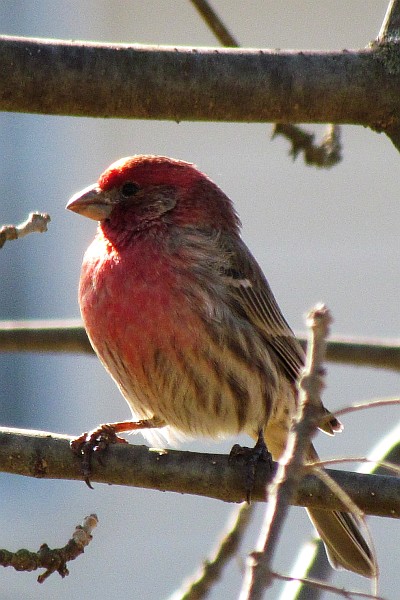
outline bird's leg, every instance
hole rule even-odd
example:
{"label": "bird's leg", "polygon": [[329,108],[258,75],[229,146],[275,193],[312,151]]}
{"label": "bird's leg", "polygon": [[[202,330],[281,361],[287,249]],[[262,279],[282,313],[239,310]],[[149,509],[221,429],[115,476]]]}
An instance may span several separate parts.
{"label": "bird's leg", "polygon": [[78,437],[72,440],[70,444],[73,452],[81,458],[82,470],[83,476],[88,487],[92,488],[90,481],[92,457],[95,452],[99,454],[99,459],[101,454],[110,444],[123,443],[129,443],[124,438],[118,437],[120,433],[136,431],[142,429],[165,427],[166,423],[158,417],[153,417],[152,419],[148,419],[136,421],[126,421],[111,423],[105,423],[93,430],[82,434]]}
{"label": "bird's leg", "polygon": [[273,459],[272,461],[272,456],[268,450],[264,437],[263,430],[259,429],[257,441],[254,447],[252,448],[243,447],[236,443],[232,448],[230,454],[230,460],[234,460],[236,456],[244,456],[247,465],[246,482],[246,499],[249,504],[251,500],[251,496],[254,486],[257,463],[261,461],[269,463],[272,470]]}

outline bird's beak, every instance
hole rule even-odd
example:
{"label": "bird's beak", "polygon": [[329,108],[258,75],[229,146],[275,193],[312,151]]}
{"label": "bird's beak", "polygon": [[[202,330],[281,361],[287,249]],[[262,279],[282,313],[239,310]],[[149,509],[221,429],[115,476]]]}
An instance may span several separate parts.
{"label": "bird's beak", "polygon": [[113,207],[106,193],[99,188],[97,184],[94,184],[73,195],[67,204],[65,208],[88,218],[98,221],[101,221],[109,217]]}

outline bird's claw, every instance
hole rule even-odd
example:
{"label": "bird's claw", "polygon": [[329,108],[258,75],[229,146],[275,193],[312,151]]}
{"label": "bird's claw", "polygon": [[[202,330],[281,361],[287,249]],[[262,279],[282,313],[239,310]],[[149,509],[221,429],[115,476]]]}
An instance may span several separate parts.
{"label": "bird's claw", "polygon": [[95,453],[99,461],[103,466],[102,454],[110,444],[123,443],[128,443],[125,439],[118,436],[115,427],[111,424],[104,424],[89,432],[85,432],[70,442],[71,449],[81,460],[81,468],[84,479],[89,488],[94,489],[90,482],[90,478],[92,471],[92,458]]}
{"label": "bird's claw", "polygon": [[247,468],[246,471],[246,483],[245,481],[246,499],[247,503],[251,504],[251,497],[254,487],[256,470],[258,462],[268,462],[272,470],[273,461],[271,453],[269,452],[262,436],[260,436],[256,444],[253,448],[243,447],[236,443],[232,448],[229,457],[230,462],[234,460],[238,457],[243,457],[246,463]]}

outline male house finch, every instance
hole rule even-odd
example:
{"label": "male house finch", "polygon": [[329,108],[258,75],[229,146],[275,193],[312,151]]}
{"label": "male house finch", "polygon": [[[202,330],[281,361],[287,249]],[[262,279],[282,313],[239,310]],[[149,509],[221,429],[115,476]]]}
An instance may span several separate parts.
{"label": "male house finch", "polygon": [[[284,449],[297,403],[296,379],[303,365],[303,351],[284,318],[259,266],[240,237],[240,222],[230,199],[206,176],[189,163],[164,157],[139,155],[118,160],[102,174],[96,184],[73,196],[66,208],[100,222],[97,233],[83,260],[79,291],[80,308],[87,333],[97,354],[132,409],[134,421],[115,424],[114,431],[160,428],[167,438],[175,435],[222,437],[244,432],[261,442],[264,436],[274,459],[278,460]],[[325,544],[332,566],[345,568],[368,577],[376,575],[373,557],[352,516],[344,512],[309,509],[309,515]],[[340,423],[332,416],[321,426],[328,434],[340,430]],[[316,452],[311,446],[309,460],[315,459]],[[321,405],[322,415],[328,413]]]}

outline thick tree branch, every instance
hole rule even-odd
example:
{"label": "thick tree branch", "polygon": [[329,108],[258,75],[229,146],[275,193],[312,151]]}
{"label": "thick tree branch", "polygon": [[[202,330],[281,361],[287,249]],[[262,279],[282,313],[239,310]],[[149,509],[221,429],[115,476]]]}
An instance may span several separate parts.
{"label": "thick tree branch", "polygon": [[[338,125],[329,125],[320,145],[314,143],[315,135],[304,131],[298,126],[288,123],[277,123],[274,128],[272,138],[281,135],[289,139],[292,143],[292,147],[289,153],[295,160],[300,153],[304,153],[304,159],[306,164],[323,168],[330,168],[336,165],[341,159],[340,128]],[[240,45],[226,27],[220,18],[206,0],[191,0],[192,4],[194,5],[217,39],[224,47],[240,47]]]}
{"label": "thick tree branch", "polygon": [[[119,444],[108,447],[103,466],[94,459],[91,482],[121,485],[205,496],[229,502],[241,502],[246,500],[246,477],[248,472],[246,460],[238,457],[233,462],[228,456],[219,454],[208,454],[171,450],[151,449],[142,445]],[[82,479],[79,458],[72,453],[69,444],[73,437],[45,432],[7,428],[1,428],[0,433],[0,471],[38,478],[76,480]],[[400,479],[389,476],[375,476],[332,470],[326,471],[366,514],[396,518],[400,518]],[[297,505],[339,510],[346,508],[324,485],[317,476],[306,473],[292,503]],[[265,488],[271,477],[269,465],[258,464],[252,499],[265,502]]]}
{"label": "thick tree branch", "polygon": [[[40,352],[63,353],[94,353],[80,320],[72,319],[68,320],[54,320],[0,321],[0,352]],[[327,360],[332,362],[389,369],[400,372],[400,340],[374,340],[339,337],[332,336],[327,345]],[[304,348],[306,340],[304,335],[299,335],[298,337]]]}
{"label": "thick tree branch", "polygon": [[6,111],[64,115],[152,119],[230,121],[251,122],[330,122],[368,125],[379,131],[397,127],[400,120],[400,72],[397,46],[393,42],[389,61],[386,46],[382,49],[378,44],[361,51],[305,52],[242,49],[157,47],[32,39],[1,36],[0,41],[0,110]]}

